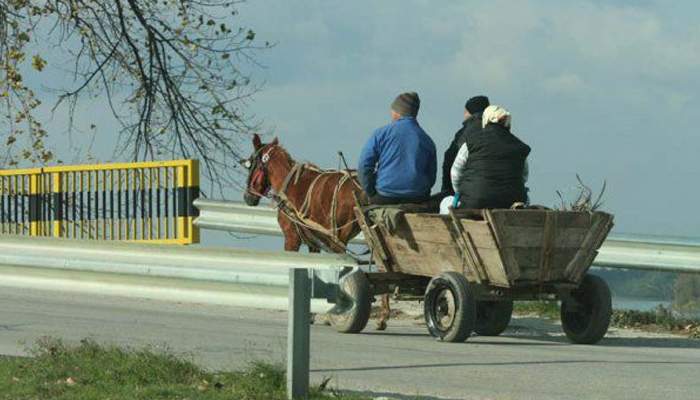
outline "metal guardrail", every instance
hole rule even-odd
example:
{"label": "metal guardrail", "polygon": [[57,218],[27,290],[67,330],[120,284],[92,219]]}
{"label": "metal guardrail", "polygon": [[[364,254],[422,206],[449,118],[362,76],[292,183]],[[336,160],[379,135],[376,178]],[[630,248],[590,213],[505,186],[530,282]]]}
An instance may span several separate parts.
{"label": "metal guardrail", "polygon": [[[659,238],[651,236],[623,235],[611,235],[602,246],[597,257],[594,262],[594,266],[610,268],[618,268],[693,273],[700,273],[700,242],[679,238]],[[199,199],[194,202],[195,207],[199,209],[199,216],[193,223],[201,228],[269,235],[282,235],[276,219],[277,212],[271,207],[249,207],[240,202],[219,201]],[[364,243],[364,238],[360,235],[353,240],[354,243]]]}
{"label": "metal guardrail", "polygon": [[186,247],[151,244],[142,244],[118,242],[106,242],[0,235],[0,266],[25,267],[60,270],[136,275],[163,278],[173,278],[249,285],[286,287],[288,283],[287,268],[309,268],[332,281],[339,271],[345,268],[358,266],[355,261],[342,255],[328,254],[308,254],[223,248]]}
{"label": "metal guardrail", "polygon": [[649,241],[649,239],[621,239],[614,236],[606,240],[594,262],[595,266],[602,267],[634,269],[684,273],[700,273],[700,245],[676,244]]}
{"label": "metal guardrail", "polygon": [[[342,255],[310,254],[195,247],[176,247],[165,245],[144,244],[0,235],[0,286],[11,286],[19,284],[32,288],[54,288],[51,277],[44,274],[36,274],[36,270],[60,272],[62,280],[72,280],[77,284],[85,284],[86,277],[74,275],[81,273],[100,273],[101,277],[92,276],[88,279],[104,281],[106,285],[116,286],[115,276],[126,276],[170,278],[235,284],[248,303],[244,305],[262,308],[270,293],[268,287],[287,287],[289,317],[288,330],[288,399],[307,398],[309,386],[309,356],[311,299],[325,299],[334,303],[337,296],[338,284],[342,272],[357,267],[355,261]],[[189,285],[170,281],[168,287],[187,291]],[[127,294],[137,296],[144,291],[133,290]]]}
{"label": "metal guardrail", "polygon": [[[206,229],[232,232],[278,236],[282,234],[277,221],[277,213],[276,209],[263,205],[256,207],[250,207],[241,202],[213,200],[199,198],[193,202],[194,207],[198,209],[198,216],[194,221],[194,225],[201,229]],[[361,234],[351,240],[351,243],[360,244],[365,244],[363,235]]]}

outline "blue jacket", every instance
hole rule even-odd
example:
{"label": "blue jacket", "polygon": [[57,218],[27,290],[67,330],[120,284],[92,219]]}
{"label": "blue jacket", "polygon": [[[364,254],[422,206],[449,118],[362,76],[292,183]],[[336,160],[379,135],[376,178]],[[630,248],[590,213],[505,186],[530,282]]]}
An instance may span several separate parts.
{"label": "blue jacket", "polygon": [[382,196],[396,198],[429,196],[432,187],[436,179],[437,158],[435,144],[420,126],[414,117],[403,117],[398,120],[376,130],[366,144],[361,152],[358,169],[359,178],[363,188],[370,197],[378,193]]}

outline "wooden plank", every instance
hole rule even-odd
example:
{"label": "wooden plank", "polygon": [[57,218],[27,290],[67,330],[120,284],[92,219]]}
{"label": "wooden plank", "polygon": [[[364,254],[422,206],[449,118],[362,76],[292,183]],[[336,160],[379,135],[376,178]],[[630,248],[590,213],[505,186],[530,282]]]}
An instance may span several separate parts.
{"label": "wooden plank", "polygon": [[593,221],[590,231],[579,250],[566,268],[565,273],[566,278],[574,282],[578,283],[593,262],[598,250],[609,233],[613,225],[613,217],[608,213],[597,212],[592,215]]}
{"label": "wooden plank", "polygon": [[468,232],[473,239],[474,245],[476,248],[483,249],[498,249],[498,245],[494,236],[494,234],[490,227],[488,222],[484,221],[477,221],[462,219],[461,224],[464,230]]}
{"label": "wooden plank", "polygon": [[515,256],[513,249],[504,246],[505,233],[504,232],[505,227],[503,214],[499,212],[494,212],[489,210],[485,210],[484,213],[485,220],[488,222],[488,226],[491,231],[500,255],[502,262],[503,268],[511,282],[519,278],[520,274],[520,270],[519,263]]}
{"label": "wooden plank", "polygon": [[481,260],[488,278],[489,282],[495,286],[504,287],[511,287],[511,280],[506,271],[501,257],[501,253],[498,248],[490,248],[488,249],[476,249],[478,256]]}
{"label": "wooden plank", "polygon": [[[518,260],[520,271],[519,279],[534,280],[539,280],[541,275],[542,259],[542,252],[541,248],[513,248],[514,257]],[[546,281],[555,281],[565,279],[565,271],[570,262],[576,255],[579,250],[574,248],[557,249],[551,254],[551,258],[549,262],[549,271]]]}
{"label": "wooden plank", "polygon": [[545,217],[545,223],[543,229],[541,249],[539,279],[538,279],[540,283],[548,281],[550,278],[550,271],[554,250],[554,242],[557,231],[557,216],[556,212],[546,212]]}
{"label": "wooden plank", "polygon": [[507,210],[491,210],[489,213],[493,219],[497,220],[501,227],[511,226],[536,227],[543,227],[545,216],[545,211],[537,210],[519,210],[515,211]]}
{"label": "wooden plank", "polygon": [[[445,271],[454,271],[460,273],[465,273],[462,259],[455,245],[425,244],[417,243],[417,246],[409,245],[404,239],[391,236],[386,238],[387,246],[391,251],[395,260],[395,272],[400,272],[408,274],[433,277]],[[475,278],[471,276],[471,282]]]}
{"label": "wooden plank", "polygon": [[459,219],[454,213],[452,209],[450,209],[450,216],[452,224],[454,240],[460,251],[461,259],[463,260],[464,270],[468,272],[470,276],[474,276],[477,283],[487,283],[488,279],[485,269],[473,246],[472,239],[468,237],[468,233],[464,229]]}
{"label": "wooden plank", "polygon": [[375,262],[380,268],[382,270],[387,271],[392,269],[392,262],[383,246],[369,224],[369,222],[365,216],[361,206],[360,206],[356,198],[356,205],[354,211],[361,229],[365,237],[371,251],[372,257]]}
{"label": "wooden plank", "polygon": [[406,221],[410,232],[417,242],[444,244],[455,244],[453,236],[451,222],[448,217],[444,218],[440,218],[440,216],[426,216],[418,214],[405,214]]}
{"label": "wooden plank", "polygon": [[557,212],[558,226],[561,228],[586,228],[590,226],[591,222],[591,213],[585,212],[562,211],[540,210],[494,210],[490,212],[495,215],[503,215],[503,223],[507,226],[536,227],[543,227],[546,213],[551,212]]}
{"label": "wooden plank", "polygon": [[[543,240],[543,235],[544,231],[543,227],[534,227],[506,226],[503,230],[503,247],[541,247]],[[553,239],[553,248],[579,248],[583,242],[588,232],[589,228],[562,228],[561,224],[557,223],[557,233]]]}
{"label": "wooden plank", "polygon": [[510,280],[507,272],[493,232],[490,227],[488,221],[478,221],[463,219],[460,221],[464,230],[468,235],[471,240],[474,251],[479,257],[487,275],[489,280],[495,285],[503,287],[510,287]]}

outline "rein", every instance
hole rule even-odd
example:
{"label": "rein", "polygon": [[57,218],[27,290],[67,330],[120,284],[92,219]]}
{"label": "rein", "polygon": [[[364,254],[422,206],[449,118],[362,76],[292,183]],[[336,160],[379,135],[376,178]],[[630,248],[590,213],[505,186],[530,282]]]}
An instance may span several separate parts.
{"label": "rein", "polygon": [[[267,165],[271,158],[271,154],[279,145],[273,145],[259,157],[262,148],[255,153],[256,169],[250,179],[247,192],[258,196],[268,198],[274,201],[277,209],[291,221],[300,237],[306,241],[327,251],[334,252],[324,244],[322,239],[312,233],[320,234],[338,248],[348,252],[347,246],[338,237],[338,231],[357,222],[356,218],[338,227],[336,215],[338,204],[338,197],[341,189],[348,181],[352,182],[356,188],[361,190],[361,187],[351,172],[342,170],[335,171],[331,170],[324,170],[307,163],[299,163],[292,161],[291,169],[287,174],[278,193],[270,194],[271,188],[267,181],[265,193],[258,193],[250,188],[252,184],[256,184],[268,179]],[[331,209],[329,213],[330,229],[313,220],[309,215],[312,206],[311,197],[321,177],[331,174],[343,174],[335,186],[331,203]],[[290,185],[296,185],[306,171],[315,172],[319,174],[314,178],[306,191],[301,207],[297,208],[287,197],[287,191]]]}
{"label": "rein", "polygon": [[[346,244],[340,241],[338,237],[339,230],[356,223],[356,218],[338,227],[336,215],[338,203],[338,196],[340,191],[347,181],[351,181],[360,190],[359,183],[355,180],[353,174],[347,171],[326,171],[306,163],[294,163],[294,165],[285,178],[283,185],[279,193],[275,195],[278,209],[282,212],[292,221],[301,237],[304,238],[309,235],[304,235],[299,228],[302,227],[313,232],[320,233],[329,240],[337,247],[347,252],[347,248]],[[311,195],[315,192],[315,188],[321,177],[330,174],[341,174],[343,175],[335,186],[333,192],[333,196],[331,202],[331,208],[329,213],[330,229],[323,226],[310,218],[309,213],[311,210]],[[306,170],[319,173],[313,180],[306,191],[304,199],[300,208],[297,208],[287,197],[286,192],[290,184],[297,184],[299,180]],[[327,246],[319,246],[328,251]],[[318,238],[311,238],[315,241],[319,241]]]}

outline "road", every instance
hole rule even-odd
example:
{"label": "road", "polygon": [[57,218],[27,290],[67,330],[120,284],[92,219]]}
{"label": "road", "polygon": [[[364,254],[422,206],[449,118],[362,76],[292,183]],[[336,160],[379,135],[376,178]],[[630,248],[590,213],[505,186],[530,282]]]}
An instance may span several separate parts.
{"label": "road", "polygon": [[[339,335],[328,326],[316,325],[312,326],[312,379],[317,382],[327,376],[333,377],[332,386],[370,393],[377,396],[396,393],[423,398],[435,397],[453,399],[697,399],[700,382],[700,342],[676,337],[645,335],[627,331],[615,331],[598,346],[570,345],[563,340],[556,325],[536,319],[517,318],[504,336],[495,338],[473,337],[463,344],[445,344],[432,340],[417,320],[396,320],[385,333],[373,331],[358,335]],[[88,336],[107,343],[132,346],[153,345],[165,346],[179,353],[191,354],[197,362],[214,369],[238,368],[255,359],[283,363],[286,343],[286,312],[240,308],[218,305],[145,300],[99,295],[0,287],[0,353],[14,355],[25,354],[25,345],[46,334],[73,342]]]}

